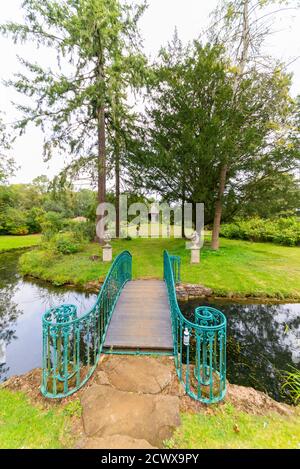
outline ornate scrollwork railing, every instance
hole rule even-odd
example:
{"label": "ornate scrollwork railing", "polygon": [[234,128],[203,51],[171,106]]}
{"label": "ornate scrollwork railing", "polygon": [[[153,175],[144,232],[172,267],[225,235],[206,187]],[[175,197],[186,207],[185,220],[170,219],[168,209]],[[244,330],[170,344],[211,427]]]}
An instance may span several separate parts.
{"label": "ornate scrollwork railing", "polygon": [[174,265],[173,256],[170,256],[166,250],[164,253],[164,277],[168,292],[171,314],[175,365],[179,379],[184,385],[187,394],[193,398],[204,403],[209,404],[217,402],[224,398],[226,391],[226,318],[223,313],[214,308],[203,306],[196,308],[194,322],[187,320],[183,315],[177,302],[175,284],[177,280],[177,275]]}
{"label": "ornate scrollwork railing", "polygon": [[43,317],[43,366],[41,391],[44,396],[50,398],[60,398],[65,397],[75,392],[85,384],[95,370],[101,353],[110,319],[121,291],[127,281],[132,279],[132,255],[124,250],[114,261],[108,273],[95,303],[91,310],[80,317],[77,317],[77,310],[75,305],[62,305],[48,310]]}

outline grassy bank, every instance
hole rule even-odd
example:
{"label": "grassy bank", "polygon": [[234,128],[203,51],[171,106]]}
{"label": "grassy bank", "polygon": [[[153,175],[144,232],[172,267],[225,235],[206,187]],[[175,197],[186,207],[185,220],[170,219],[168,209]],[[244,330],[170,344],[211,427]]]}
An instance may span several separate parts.
{"label": "grassy bank", "polygon": [[193,449],[299,449],[300,445],[300,416],[287,417],[283,417],[277,414],[265,416],[257,416],[244,413],[239,411],[229,404],[226,404],[212,415],[198,414],[182,414],[182,425],[177,429],[172,438],[166,444],[167,448]]}
{"label": "grassy bank", "polygon": [[[279,246],[269,243],[253,243],[244,241],[221,239],[221,249],[217,251],[212,251],[207,240],[201,252],[201,263],[197,265],[190,265],[190,251],[185,248],[185,241],[181,239],[134,239],[130,240],[116,240],[112,242],[114,256],[124,250],[129,250],[133,256],[133,278],[162,278],[163,272],[162,254],[164,249],[181,256],[182,264],[182,281],[188,283],[200,283],[213,289],[215,295],[219,295],[241,297],[245,296],[279,298],[300,298],[300,248]],[[88,282],[96,280],[103,280],[110,266],[109,264],[103,264],[101,260],[94,261],[89,258],[94,255],[101,256],[101,248],[96,244],[91,243],[81,253],[65,256],[52,256],[47,252],[36,250],[24,254],[21,258],[20,265],[21,273],[25,275],[31,275],[51,282],[58,285],[69,283],[79,286],[83,286]]]}
{"label": "grassy bank", "polygon": [[[209,414],[199,413],[195,414],[185,413],[181,415],[181,426],[177,428],[172,438],[164,444],[167,448],[190,449],[214,449],[245,448],[258,449],[262,448],[271,449],[300,449],[300,415],[285,417],[275,414],[260,416],[251,415],[240,411],[230,404],[226,404],[217,410],[215,409]],[[40,449],[73,448],[80,437],[75,423],[80,416],[81,406],[78,399],[67,404],[61,404],[54,406],[49,410],[32,404],[24,393],[0,388],[0,449]]]}
{"label": "grassy bank", "polygon": [[41,235],[37,234],[33,235],[19,236],[0,236],[0,252],[4,252],[12,250],[17,249],[25,248],[35,246],[39,244],[41,239]]}
{"label": "grassy bank", "polygon": [[72,426],[71,422],[72,416],[72,409],[70,409],[70,404],[64,407],[55,408],[50,410],[45,410],[40,407],[34,406],[30,403],[28,397],[21,392],[14,392],[4,389],[0,389],[0,449],[18,449],[22,448],[26,449],[30,448],[37,449],[52,449],[57,448],[72,447],[74,443],[74,437],[72,434]]}

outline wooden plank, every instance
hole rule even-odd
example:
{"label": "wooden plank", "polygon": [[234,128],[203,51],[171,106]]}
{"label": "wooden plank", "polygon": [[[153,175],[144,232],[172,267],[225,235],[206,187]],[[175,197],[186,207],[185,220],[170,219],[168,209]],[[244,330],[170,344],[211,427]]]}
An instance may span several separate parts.
{"label": "wooden plank", "polygon": [[138,280],[128,282],[124,288],[120,296],[113,314],[108,330],[104,347],[116,349],[129,349],[171,351],[173,348],[172,330],[169,305],[166,287],[164,281],[152,280]]}

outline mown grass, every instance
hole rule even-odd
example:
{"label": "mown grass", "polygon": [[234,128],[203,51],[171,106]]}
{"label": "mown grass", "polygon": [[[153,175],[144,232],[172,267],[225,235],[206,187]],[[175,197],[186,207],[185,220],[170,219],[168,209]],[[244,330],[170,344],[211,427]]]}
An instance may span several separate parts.
{"label": "mown grass", "polygon": [[300,449],[300,416],[287,417],[283,417],[277,414],[271,414],[267,416],[257,416],[244,413],[237,410],[230,404],[226,404],[212,415],[198,414],[182,414],[182,425],[176,430],[172,438],[166,442],[166,447],[170,448],[187,449]]}
{"label": "mown grass", "polygon": [[74,415],[72,410],[57,408],[50,410],[45,410],[30,403],[28,397],[20,392],[14,392],[4,389],[0,389],[0,449],[28,449],[32,448],[37,449],[52,449],[68,447],[72,447],[74,443],[74,438],[71,431],[71,417]]}
{"label": "mown grass", "polygon": [[[197,265],[190,265],[190,251],[185,248],[185,241],[181,239],[146,239],[116,240],[112,242],[114,256],[124,250],[129,250],[133,256],[133,278],[162,278],[163,272],[163,264],[162,257],[164,249],[181,256],[182,263],[181,274],[183,282],[202,284],[213,289],[215,295],[233,296],[240,297],[246,296],[275,298],[279,299],[290,298],[300,298],[300,248],[279,246],[269,243],[255,243],[244,241],[221,239],[221,247],[219,251],[211,250],[208,237],[201,252],[201,263]],[[111,264],[104,264],[101,260],[93,261],[89,258],[93,255],[102,256],[101,248],[96,243],[90,243],[83,252],[71,255],[58,257],[39,250],[30,251],[21,257],[20,265],[21,273],[34,276],[60,285],[70,283],[82,286],[93,280],[103,280]]]}
{"label": "mown grass", "polygon": [[41,235],[37,234],[33,234],[35,235],[17,236],[0,236],[0,252],[10,251],[11,250],[24,248],[38,245],[40,243],[41,239]]}

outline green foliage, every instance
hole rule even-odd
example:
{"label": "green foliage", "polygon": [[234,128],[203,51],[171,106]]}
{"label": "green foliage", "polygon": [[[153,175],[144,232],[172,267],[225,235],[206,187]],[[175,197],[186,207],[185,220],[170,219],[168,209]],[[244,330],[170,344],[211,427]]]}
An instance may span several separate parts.
{"label": "green foliage", "polygon": [[300,220],[296,217],[290,217],[288,218],[280,218],[272,220],[256,218],[254,218],[247,220],[236,220],[235,222],[222,225],[221,230],[221,236],[232,239],[238,239],[254,241],[273,242],[279,244],[290,246],[296,246],[300,244]]}
{"label": "green foliage", "polygon": [[42,208],[38,207],[31,207],[26,213],[26,223],[29,233],[40,233],[42,229],[41,222],[43,218],[44,214],[44,210]]}
{"label": "green foliage", "polygon": [[66,225],[66,230],[72,232],[78,240],[82,239],[80,240],[94,241],[96,234],[96,228],[94,220],[93,222],[88,220],[86,222],[76,221],[70,220],[72,221],[67,222]]}
{"label": "green foliage", "polygon": [[175,432],[172,438],[164,444],[167,448],[190,449],[228,449],[232,448],[239,449],[276,449],[299,448],[300,420],[299,415],[284,417],[278,414],[260,415],[253,415],[239,411],[231,404],[227,404],[214,409],[210,414],[204,412],[193,414],[186,413],[182,414],[182,424]]}
{"label": "green foliage", "polygon": [[[136,90],[143,82],[144,69],[146,60],[141,51],[141,42],[137,26],[138,21],[145,8],[143,0],[133,3],[116,0],[46,0],[39,2],[32,0],[26,0],[21,4],[25,20],[21,23],[10,22],[0,26],[0,31],[9,36],[17,43],[29,42],[35,47],[47,47],[53,50],[58,59],[58,68],[44,68],[39,64],[29,62],[21,57],[20,62],[24,70],[7,83],[22,95],[30,97],[30,105],[17,105],[23,116],[16,126],[22,134],[30,122],[50,131],[45,134],[44,151],[47,158],[51,158],[53,150],[70,155],[71,160],[61,175],[62,180],[71,179],[81,171],[97,179],[98,167],[94,141],[97,137],[101,111],[105,108],[105,125],[104,134],[108,138],[109,147],[107,154],[112,162],[114,158],[115,138],[117,132],[120,136],[123,125],[116,125],[118,115],[118,122],[130,121],[135,118],[127,102],[126,91],[130,88]],[[103,137],[99,141],[105,153]]]}
{"label": "green foliage", "polygon": [[25,235],[29,233],[29,228],[28,230],[27,223],[26,214],[22,210],[15,208],[11,207],[7,207],[4,211],[0,213],[0,228],[2,232],[14,235]]}
{"label": "green foliage", "polygon": [[54,253],[65,255],[73,254],[79,252],[83,249],[84,244],[84,240],[77,237],[71,232],[61,232],[63,233],[58,233],[52,237],[50,241],[46,245],[46,249]]}
{"label": "green foliage", "polygon": [[[239,208],[256,198],[257,205],[261,205],[261,198],[255,197],[259,187],[260,194],[277,200],[273,204],[273,210],[289,209],[287,201],[282,200],[288,186],[290,208],[295,208],[299,194],[296,185],[288,182],[289,173],[295,169],[299,160],[299,115],[300,103],[289,96],[290,78],[277,69],[272,69],[267,73],[252,68],[238,78],[238,93],[235,93],[237,81],[236,72],[222,45],[207,45],[196,42],[184,48],[176,34],[172,43],[161,52],[151,89],[151,105],[147,110],[143,127],[139,134],[138,142],[132,153],[130,171],[133,186],[157,192],[166,201],[184,200],[195,203],[204,201],[206,223],[212,223],[220,184],[220,174],[226,160],[225,187],[221,202],[225,208],[225,216],[230,217]],[[277,189],[272,191],[272,187],[277,185]]]}
{"label": "green foliage", "polygon": [[93,216],[93,222],[95,218],[96,208],[96,195],[93,191],[86,189],[82,189],[73,193],[73,211],[74,217],[83,216],[87,218],[92,210]]}
{"label": "green foliage", "polygon": [[[48,240],[54,234],[62,230],[69,222],[65,219],[77,216],[91,217],[94,221],[96,209],[96,195],[94,191],[87,189],[76,191],[69,187],[59,191],[50,187],[50,181],[44,176],[40,176],[34,180],[31,184],[24,184],[0,185],[0,234],[11,234],[40,233],[42,230]],[[95,229],[91,223],[85,226],[86,236],[90,239],[94,239],[95,233]]]}
{"label": "green foliage", "polygon": [[82,250],[85,244],[89,241],[93,240],[95,236],[95,225],[90,222],[82,222],[67,220],[61,217],[61,215],[55,212],[49,212],[44,214],[41,220],[42,231],[43,235],[43,243],[41,247],[42,248],[52,252],[54,254],[61,254],[65,255],[69,254],[73,254]]}
{"label": "green foliage", "polygon": [[59,213],[50,211],[46,213],[41,217],[40,222],[41,227],[43,235],[45,241],[49,241],[52,237],[60,231],[62,231],[66,224],[66,220]]}
{"label": "green foliage", "polygon": [[233,186],[231,192],[232,197],[226,197],[228,198],[224,212],[224,219],[229,219],[234,215],[243,218],[257,217],[262,218],[274,218],[292,216],[296,216],[300,205],[300,188],[299,181],[293,175],[289,174],[279,173],[266,178],[256,181],[255,185],[251,184],[246,184],[242,193],[238,193]]}
{"label": "green foliage", "polygon": [[284,373],[284,384],[282,385],[282,389],[284,393],[285,393],[291,398],[295,405],[298,405],[300,402],[300,370],[296,368],[291,366],[290,368],[291,370]]}
{"label": "green foliage", "polygon": [[14,392],[4,389],[0,389],[0,448],[3,449],[50,449],[68,447],[73,447],[74,441],[71,432],[71,416],[57,408],[49,410],[45,410],[30,403],[28,398],[22,392]]}

